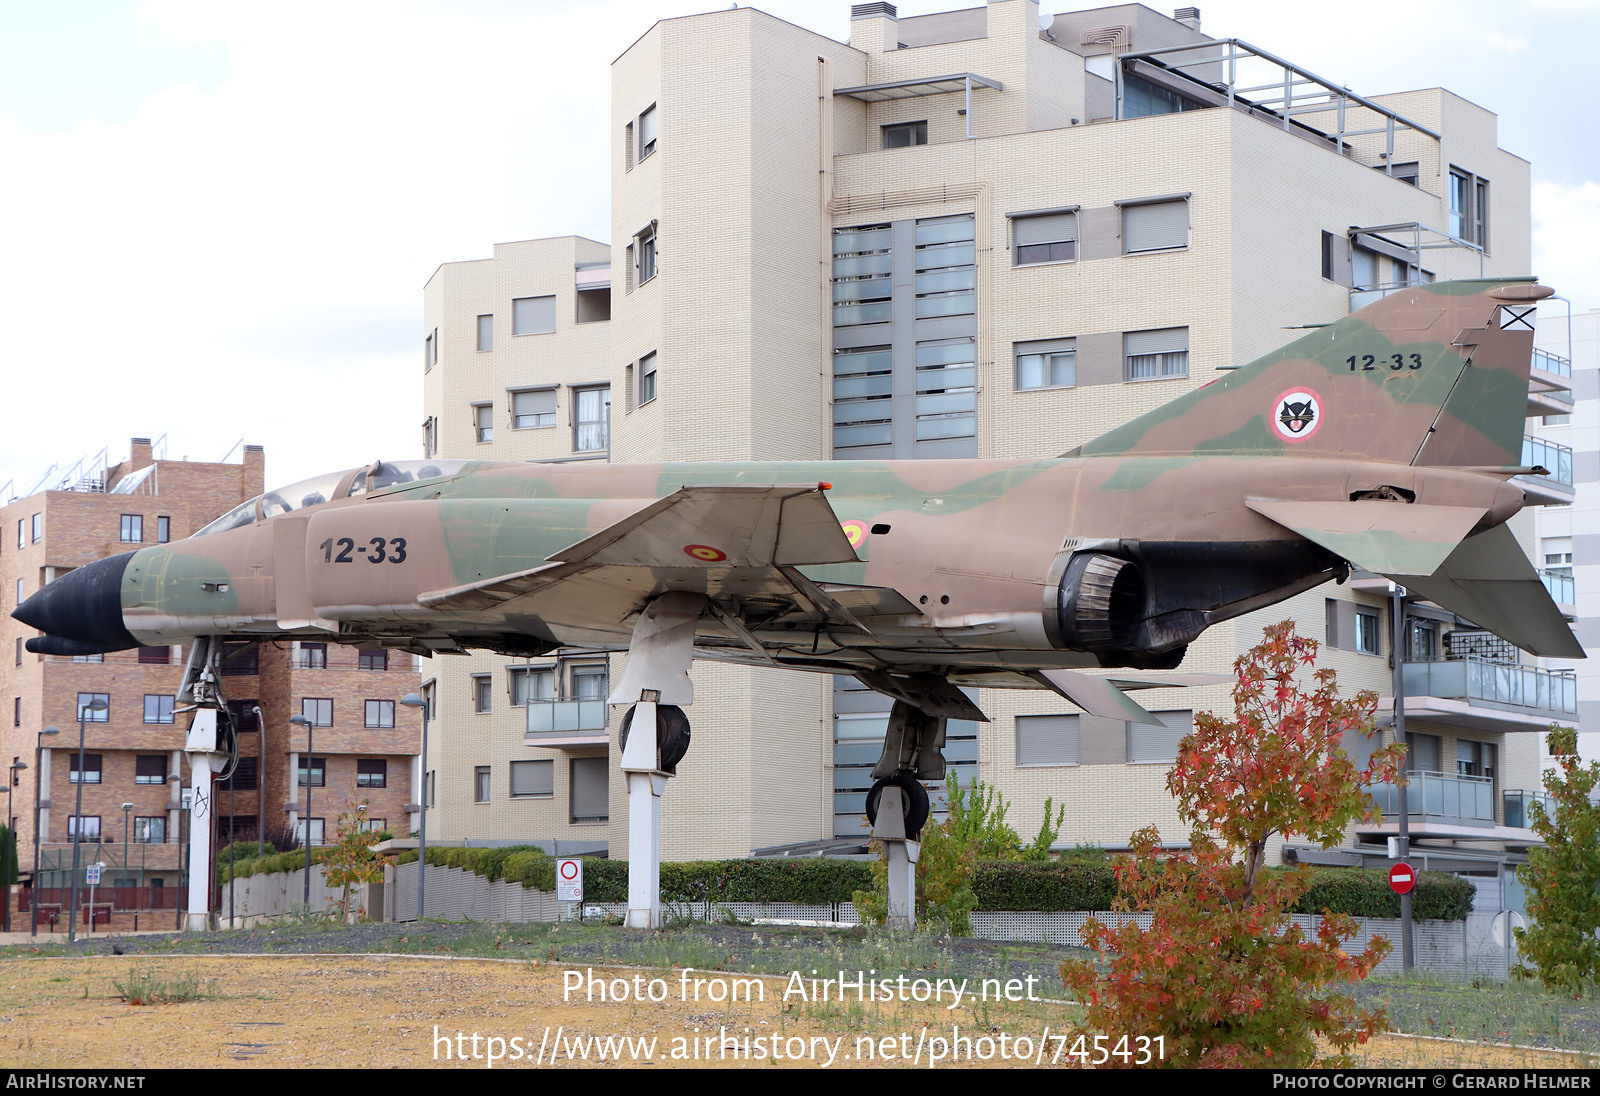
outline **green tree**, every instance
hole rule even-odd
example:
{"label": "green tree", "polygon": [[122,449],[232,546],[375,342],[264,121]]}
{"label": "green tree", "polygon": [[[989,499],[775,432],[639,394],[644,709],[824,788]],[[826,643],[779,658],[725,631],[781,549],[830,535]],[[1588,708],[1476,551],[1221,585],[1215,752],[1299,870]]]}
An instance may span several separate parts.
{"label": "green tree", "polygon": [[1574,729],[1552,725],[1547,736],[1548,750],[1558,767],[1543,774],[1543,787],[1555,806],[1553,815],[1537,800],[1530,807],[1532,827],[1545,844],[1529,850],[1527,862],[1517,870],[1526,890],[1530,928],[1514,930],[1521,954],[1535,964],[1537,976],[1547,989],[1568,991],[1577,997],[1600,970],[1600,858],[1600,808],[1590,798],[1600,779],[1600,762],[1581,766]]}
{"label": "green tree", "polygon": [[[1308,839],[1327,849],[1340,841],[1348,824],[1377,813],[1366,785],[1396,778],[1404,752],[1399,746],[1376,750],[1365,768],[1357,768],[1340,746],[1345,731],[1372,734],[1373,692],[1342,700],[1332,669],[1314,670],[1304,682],[1297,675],[1313,669],[1317,643],[1295,635],[1290,621],[1267,628],[1262,643],[1236,660],[1233,719],[1198,712],[1193,734],[1184,739],[1167,783],[1182,819],[1192,827],[1188,854],[1165,854],[1154,826],[1132,835],[1133,856],[1118,861],[1118,912],[1151,914],[1152,926],[1144,930],[1131,917],[1115,928],[1090,919],[1083,936],[1100,963],[1067,962],[1062,978],[1086,1006],[1085,1033],[1112,1032],[1164,1037],[1165,1065],[1284,1067],[1346,1064],[1348,1048],[1379,1030],[1382,1016],[1362,1013],[1332,986],[1366,977],[1389,949],[1376,941],[1358,956],[1342,947],[1356,929],[1352,918],[1325,913],[1315,939],[1307,939],[1289,913],[1311,884],[1310,870],[1262,873],[1267,842],[1275,835]],[[1337,1050],[1319,1063],[1318,1037]]]}
{"label": "green tree", "polygon": [[[343,888],[340,904],[340,917],[348,917],[351,903],[351,887],[357,884],[378,882],[383,879],[383,866],[372,849],[382,835],[365,829],[367,802],[363,801],[351,809],[340,813],[334,843],[325,849],[320,859],[327,885]],[[365,916],[364,906],[360,913]]]}

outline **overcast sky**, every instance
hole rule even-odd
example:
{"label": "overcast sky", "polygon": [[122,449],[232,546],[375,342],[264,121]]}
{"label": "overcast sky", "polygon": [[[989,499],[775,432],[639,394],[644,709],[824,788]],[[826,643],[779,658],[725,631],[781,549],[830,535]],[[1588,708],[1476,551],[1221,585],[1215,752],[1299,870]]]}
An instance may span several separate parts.
{"label": "overcast sky", "polygon": [[[487,257],[494,242],[571,234],[607,239],[609,64],[658,18],[703,10],[691,2],[513,0],[224,2],[213,0],[0,0],[0,295],[6,319],[0,482],[22,493],[54,463],[64,468],[106,447],[113,462],[125,456],[130,435],[165,436],[168,457],[217,461],[240,439],[267,447],[269,486],[384,456],[415,457],[421,440],[421,288],[440,262]],[[1348,0],[1333,6],[1271,0],[1200,0],[1204,31],[1242,39],[1364,94],[1443,85],[1500,115],[1500,146],[1534,163],[1534,271],[1582,310],[1600,306],[1600,166],[1589,69],[1600,41],[1600,0]],[[848,37],[848,0],[773,0],[756,7],[834,38]],[[957,7],[950,3],[900,3],[902,16]]]}

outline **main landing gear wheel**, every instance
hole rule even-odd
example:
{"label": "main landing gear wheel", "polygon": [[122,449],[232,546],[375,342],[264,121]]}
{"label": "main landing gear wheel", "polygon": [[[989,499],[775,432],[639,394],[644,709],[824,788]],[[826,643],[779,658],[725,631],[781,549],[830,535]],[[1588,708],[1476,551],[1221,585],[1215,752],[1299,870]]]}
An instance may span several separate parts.
{"label": "main landing gear wheel", "polygon": [[[656,739],[661,770],[674,775],[677,763],[685,756],[690,742],[690,724],[681,707],[675,705],[657,704],[656,709]],[[625,750],[635,710],[631,706],[623,718],[620,734],[620,747]]]}
{"label": "main landing gear wheel", "polygon": [[892,785],[901,789],[904,814],[904,828],[908,839],[915,840],[929,818],[930,802],[926,788],[909,772],[901,772],[876,782],[868,793],[865,804],[869,825],[876,823],[880,799],[884,786]]}

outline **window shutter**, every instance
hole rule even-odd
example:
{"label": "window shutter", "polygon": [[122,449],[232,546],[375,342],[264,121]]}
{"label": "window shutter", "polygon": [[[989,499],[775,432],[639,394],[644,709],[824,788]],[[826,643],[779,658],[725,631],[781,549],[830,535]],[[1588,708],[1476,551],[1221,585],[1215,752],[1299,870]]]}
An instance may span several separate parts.
{"label": "window shutter", "polygon": [[1075,715],[1054,716],[1018,716],[1016,720],[1017,750],[1017,764],[1022,766],[1037,765],[1075,765],[1079,763],[1079,718]]}
{"label": "window shutter", "polygon": [[573,758],[571,769],[571,816],[574,820],[583,819],[604,819],[609,817],[608,776],[607,762],[605,758]]}
{"label": "window shutter", "polygon": [[531,391],[512,392],[513,416],[518,417],[546,414],[555,415],[557,401],[556,390],[552,389]]}
{"label": "window shutter", "polygon": [[548,296],[520,298],[513,301],[513,335],[519,335],[538,333],[548,333],[556,331],[556,298],[552,295]]}
{"label": "window shutter", "polygon": [[554,781],[554,761],[528,761],[511,763],[511,795],[553,795]]}
{"label": "window shutter", "polygon": [[1077,235],[1076,212],[1057,214],[1014,219],[1014,244],[1018,246],[1069,241],[1075,241]]}
{"label": "window shutter", "polygon": [[1175,760],[1179,743],[1192,731],[1192,712],[1186,711],[1151,713],[1163,723],[1160,727],[1131,722],[1127,722],[1128,762],[1166,762]]}
{"label": "window shutter", "polygon": [[1135,252],[1184,247],[1188,241],[1188,202],[1181,200],[1124,206],[1123,214],[1124,252]]}
{"label": "window shutter", "polygon": [[1125,335],[1125,353],[1130,356],[1154,354],[1188,352],[1188,328],[1175,328],[1149,331],[1130,332]]}

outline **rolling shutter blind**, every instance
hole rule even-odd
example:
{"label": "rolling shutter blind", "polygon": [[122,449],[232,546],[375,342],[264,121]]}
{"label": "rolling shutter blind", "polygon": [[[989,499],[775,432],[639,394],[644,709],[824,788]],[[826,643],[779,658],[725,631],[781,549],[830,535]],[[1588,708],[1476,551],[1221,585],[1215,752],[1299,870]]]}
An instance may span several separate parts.
{"label": "rolling shutter blind", "polygon": [[1143,355],[1187,352],[1189,345],[1188,328],[1174,328],[1148,331],[1128,332],[1125,336],[1125,353],[1130,357]]}
{"label": "rolling shutter blind", "polygon": [[1014,221],[1014,244],[1020,246],[1077,240],[1076,212],[1019,218]]}
{"label": "rolling shutter blind", "polygon": [[1075,765],[1079,763],[1079,717],[1075,715],[1054,716],[1020,716],[1016,717],[1017,764],[1022,766],[1035,765]]}
{"label": "rolling shutter blind", "polygon": [[606,758],[573,758],[571,770],[571,816],[573,820],[586,819],[604,819],[609,817],[608,800],[608,771]]}
{"label": "rolling shutter blind", "polygon": [[511,795],[516,796],[553,794],[554,786],[554,761],[521,761],[511,763]]}
{"label": "rolling shutter blind", "polygon": [[1128,762],[1166,762],[1175,760],[1180,741],[1190,733],[1192,728],[1192,713],[1188,710],[1172,712],[1159,712],[1151,713],[1164,724],[1159,727],[1131,722],[1127,722]]}
{"label": "rolling shutter blind", "polygon": [[548,296],[521,298],[513,300],[513,335],[554,332],[556,328],[556,298],[552,295]]}
{"label": "rolling shutter blind", "polygon": [[1123,211],[1124,252],[1135,252],[1184,247],[1188,241],[1188,204],[1185,199],[1126,206]]}

